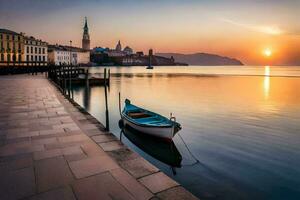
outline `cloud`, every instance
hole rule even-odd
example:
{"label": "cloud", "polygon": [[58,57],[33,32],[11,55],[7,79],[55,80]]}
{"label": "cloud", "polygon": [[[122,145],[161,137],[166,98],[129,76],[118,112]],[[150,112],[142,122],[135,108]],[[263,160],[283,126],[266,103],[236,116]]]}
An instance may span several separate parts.
{"label": "cloud", "polygon": [[260,26],[254,25],[237,22],[229,19],[221,19],[221,21],[237,26],[253,31],[267,34],[272,35],[280,35],[288,33],[277,26],[268,26],[270,25]]}

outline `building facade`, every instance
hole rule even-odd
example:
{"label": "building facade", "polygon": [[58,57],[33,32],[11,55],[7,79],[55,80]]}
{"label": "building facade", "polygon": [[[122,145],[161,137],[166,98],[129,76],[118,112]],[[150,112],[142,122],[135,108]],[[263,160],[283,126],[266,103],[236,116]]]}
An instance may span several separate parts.
{"label": "building facade", "polygon": [[46,42],[39,40],[38,40],[33,37],[29,37],[25,36],[24,39],[24,47],[25,57],[24,55],[25,61],[35,63],[43,64],[47,64],[48,60],[48,45]]}
{"label": "building facade", "polygon": [[5,29],[0,29],[0,62],[8,63],[13,62],[20,62],[24,61],[24,35],[21,33],[17,33],[13,31]]}
{"label": "building facade", "polygon": [[85,18],[85,24],[83,30],[84,30],[83,32],[82,45],[82,49],[86,50],[90,50],[90,38],[88,26],[87,22],[87,18]]}
{"label": "building facade", "polygon": [[87,51],[83,49],[75,47],[64,46],[58,45],[49,45],[48,52],[48,60],[50,64],[61,65],[70,65],[68,64],[77,65],[85,65],[90,63],[90,51]]}

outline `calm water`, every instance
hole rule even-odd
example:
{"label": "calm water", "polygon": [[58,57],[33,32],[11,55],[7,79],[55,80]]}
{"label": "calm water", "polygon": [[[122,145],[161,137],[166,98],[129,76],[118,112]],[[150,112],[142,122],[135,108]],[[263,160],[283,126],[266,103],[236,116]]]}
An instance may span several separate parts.
{"label": "calm water", "polygon": [[[157,153],[147,153],[149,145],[163,155],[172,156],[167,149],[146,141],[139,139],[140,144],[136,145],[131,142],[130,138],[123,135],[122,140],[127,145],[181,184],[194,194],[202,199],[300,199],[300,67],[253,67],[249,66],[237,67],[193,67],[157,67],[153,70],[147,70],[143,67],[111,67],[111,85],[108,92],[111,131],[119,137],[120,131],[118,124],[119,117],[118,106],[118,92],[120,91],[123,99],[128,98],[135,104],[167,116],[172,112],[181,124],[183,128],[179,133],[200,163],[195,165],[189,165],[195,162],[178,136],[173,139],[179,154],[182,156],[181,167],[176,169],[177,175],[173,174],[168,162],[162,162],[166,158],[157,158]],[[74,96],[76,101],[87,109],[91,114],[104,123],[105,119],[104,113],[105,107],[103,87],[92,87],[88,88],[75,88]],[[90,72],[97,74],[103,72],[103,68],[90,68]]]}

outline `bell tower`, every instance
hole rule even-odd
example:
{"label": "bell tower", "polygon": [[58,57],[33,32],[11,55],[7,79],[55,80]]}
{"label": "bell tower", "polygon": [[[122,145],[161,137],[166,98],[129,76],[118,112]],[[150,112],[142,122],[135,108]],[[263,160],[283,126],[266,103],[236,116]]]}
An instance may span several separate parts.
{"label": "bell tower", "polygon": [[82,48],[85,50],[90,50],[90,39],[88,26],[87,21],[87,17],[85,17],[85,24],[83,30],[84,30],[83,33],[82,44]]}

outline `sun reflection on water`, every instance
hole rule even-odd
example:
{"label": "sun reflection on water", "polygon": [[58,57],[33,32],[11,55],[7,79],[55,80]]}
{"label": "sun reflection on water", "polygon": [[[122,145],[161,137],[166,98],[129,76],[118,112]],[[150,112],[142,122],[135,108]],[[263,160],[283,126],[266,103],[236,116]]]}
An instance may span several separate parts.
{"label": "sun reflection on water", "polygon": [[269,98],[270,88],[270,66],[265,66],[265,70],[264,77],[265,75],[264,80],[264,95],[265,99],[268,99]]}

